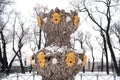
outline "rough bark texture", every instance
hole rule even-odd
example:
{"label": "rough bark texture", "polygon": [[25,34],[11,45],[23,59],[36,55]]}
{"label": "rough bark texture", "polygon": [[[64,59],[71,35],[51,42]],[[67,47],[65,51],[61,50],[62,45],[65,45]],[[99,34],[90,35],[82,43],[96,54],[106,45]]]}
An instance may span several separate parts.
{"label": "rough bark texture", "polygon": [[[43,49],[37,52],[40,53],[38,52],[43,52],[47,54],[45,54],[46,56],[46,63],[45,67],[41,68],[40,67],[38,63],[36,61],[37,65],[36,63],[36,68],[38,72],[42,77],[43,75],[43,80],[74,80],[74,76],[79,72],[81,68],[81,64],[78,65],[77,63],[79,58],[82,59],[82,54],[80,55],[76,53],[75,52],[76,58],[76,62],[74,66],[70,67],[67,66],[65,62],[66,54],[68,51],[72,51],[70,49],[66,48],[67,49],[62,51],[64,52],[57,52],[59,51],[54,52],[54,53],[50,51],[46,48],[44,49]],[[58,62],[59,63],[53,64],[52,65],[52,60],[53,58],[57,58]]]}
{"label": "rough bark texture", "polygon": [[[74,80],[74,76],[80,71],[81,67],[83,54],[79,52],[77,52],[71,48],[70,39],[70,35],[76,30],[78,26],[75,26],[74,23],[74,16],[75,16],[79,15],[77,13],[72,11],[69,13],[65,12],[64,10],[60,10],[56,8],[55,10],[52,10],[48,13],[42,13],[44,14],[40,15],[41,21],[40,28],[46,33],[47,39],[46,43],[46,47],[38,51],[36,55],[35,56],[35,61],[36,65],[35,67],[39,75],[40,74],[43,78],[43,80]],[[66,58],[66,54],[70,51],[72,51],[75,55],[75,63],[72,67],[68,67],[66,64],[65,60]],[[43,52],[45,55],[45,61],[46,59],[45,65],[44,67],[40,67],[38,62],[36,61],[38,60],[37,55],[41,52]],[[59,18],[60,20],[58,24],[56,24],[50,19],[54,17],[52,16],[55,12],[56,13],[60,15]],[[53,64],[52,62],[53,58],[55,58],[57,59],[57,63]],[[81,59],[81,64],[80,62]],[[56,22],[56,19],[55,20]]]}

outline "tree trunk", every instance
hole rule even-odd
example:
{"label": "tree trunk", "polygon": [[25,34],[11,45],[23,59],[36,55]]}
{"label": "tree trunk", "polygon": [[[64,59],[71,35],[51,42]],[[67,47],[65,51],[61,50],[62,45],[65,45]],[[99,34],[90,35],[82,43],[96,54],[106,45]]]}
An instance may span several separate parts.
{"label": "tree trunk", "polygon": [[112,46],[111,42],[110,41],[110,37],[108,33],[106,33],[107,41],[107,42],[111,55],[114,66],[116,72],[119,77],[120,75],[120,69],[118,67],[115,56]]}
{"label": "tree trunk", "polygon": [[[81,49],[83,49],[83,42],[81,40],[80,44],[81,42]],[[83,73],[85,73],[85,65],[83,68]]]}
{"label": "tree trunk", "polygon": [[106,55],[106,71],[108,75],[109,73],[109,66],[108,57],[107,44],[106,40],[105,35],[101,29],[101,35],[103,39],[103,41],[104,49],[102,50],[106,53],[105,57]]}
{"label": "tree trunk", "polygon": [[92,70],[90,71],[94,72],[94,57],[92,57],[93,59]]}
{"label": "tree trunk", "polygon": [[20,64],[21,68],[21,72],[24,73],[25,73],[24,67],[23,64],[21,57],[19,57]]}
{"label": "tree trunk", "polygon": [[101,71],[103,71],[103,51],[102,53],[101,64]]}
{"label": "tree trunk", "polygon": [[17,55],[15,53],[15,55],[12,59],[8,67],[9,73],[11,71],[11,67],[14,60]]}
{"label": "tree trunk", "polygon": [[109,73],[109,65],[108,58],[108,54],[106,52],[106,71],[108,75]]}
{"label": "tree trunk", "polygon": [[93,55],[93,48],[91,49],[92,51],[92,55],[93,61],[92,68],[92,72],[94,72],[94,59],[95,59]]}
{"label": "tree trunk", "polygon": [[18,49],[20,49],[19,52],[20,56],[19,57],[20,64],[22,73],[25,73],[24,66],[23,65],[21,52],[21,48]]}
{"label": "tree trunk", "polygon": [[106,58],[106,71],[108,75],[109,73],[109,65],[108,58],[108,54],[106,42],[105,36],[103,34],[103,38],[104,48],[106,55],[105,54]]}
{"label": "tree trunk", "polygon": [[0,45],[0,62],[2,62],[2,54],[1,47],[1,43]]}
{"label": "tree trunk", "polygon": [[47,77],[42,77],[42,80],[74,80],[74,76],[69,76],[65,78],[56,78],[58,79],[54,78],[56,79],[51,79]]}
{"label": "tree trunk", "polygon": [[88,71],[90,71],[90,59],[88,59]]}
{"label": "tree trunk", "polygon": [[5,71],[7,69],[8,65],[6,52],[6,44],[3,33],[1,30],[0,35],[1,33],[2,44],[3,48],[2,46],[3,51],[2,64],[2,71]]}
{"label": "tree trunk", "polygon": [[38,51],[41,47],[41,34],[42,30],[40,28],[39,33],[39,40],[38,47]]}

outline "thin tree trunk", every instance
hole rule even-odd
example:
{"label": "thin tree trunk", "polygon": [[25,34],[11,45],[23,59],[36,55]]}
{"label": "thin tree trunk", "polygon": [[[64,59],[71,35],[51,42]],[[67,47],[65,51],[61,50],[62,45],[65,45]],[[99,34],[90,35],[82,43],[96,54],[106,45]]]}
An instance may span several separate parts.
{"label": "thin tree trunk", "polygon": [[20,64],[22,73],[25,73],[24,66],[23,65],[21,52],[21,48],[19,47],[20,50],[19,51],[20,56],[19,57]]}
{"label": "thin tree trunk", "polygon": [[1,43],[0,45],[0,62],[2,62],[2,54],[1,47]]}
{"label": "thin tree trunk", "polygon": [[19,58],[21,69],[22,73],[26,73],[25,72],[22,60],[23,59]]}
{"label": "thin tree trunk", "polygon": [[93,55],[93,49],[91,49],[92,51],[92,57],[93,59],[92,70],[90,71],[94,72],[94,59],[95,59]]}
{"label": "thin tree trunk", "polygon": [[90,71],[94,72],[94,57],[92,57],[93,59],[92,70]]}
{"label": "thin tree trunk", "polygon": [[103,51],[102,53],[101,64],[101,71],[103,71]]}
{"label": "thin tree trunk", "polygon": [[39,40],[38,47],[38,51],[41,47],[41,34],[42,30],[40,28],[39,33]]}
{"label": "thin tree trunk", "polygon": [[[80,44],[81,42],[81,49],[83,49],[83,42],[81,40]],[[85,65],[83,68],[83,73],[85,73]]]}

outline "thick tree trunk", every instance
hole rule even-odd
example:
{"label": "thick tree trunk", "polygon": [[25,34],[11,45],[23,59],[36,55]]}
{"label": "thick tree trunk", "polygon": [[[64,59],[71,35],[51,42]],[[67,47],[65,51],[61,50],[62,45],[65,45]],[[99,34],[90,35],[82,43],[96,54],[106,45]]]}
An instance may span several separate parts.
{"label": "thick tree trunk", "polygon": [[108,75],[109,73],[109,67],[108,56],[107,47],[106,43],[105,36],[103,36],[104,48],[106,55],[106,71]]}
{"label": "thick tree trunk", "polygon": [[112,46],[111,42],[110,41],[110,37],[108,33],[106,33],[107,41],[108,46],[110,51],[113,62],[115,70],[118,76],[120,76],[120,69],[118,67],[115,56]]}
{"label": "thick tree trunk", "polygon": [[66,78],[54,79],[52,79],[45,77],[42,78],[42,80],[74,80],[74,76],[70,76]]}
{"label": "thick tree trunk", "polygon": [[106,71],[108,75],[109,73],[109,65],[108,58],[108,54],[106,52]]}
{"label": "thick tree trunk", "polygon": [[1,30],[0,35],[1,33],[2,46],[3,51],[2,64],[2,71],[5,71],[7,69],[8,65],[6,52],[6,44],[3,33]]}
{"label": "thick tree trunk", "polygon": [[109,66],[108,57],[107,44],[105,36],[105,33],[104,35],[102,29],[101,31],[101,35],[103,39],[104,49],[103,50],[105,51],[106,55],[105,54],[106,58],[106,71],[108,75],[109,73]]}

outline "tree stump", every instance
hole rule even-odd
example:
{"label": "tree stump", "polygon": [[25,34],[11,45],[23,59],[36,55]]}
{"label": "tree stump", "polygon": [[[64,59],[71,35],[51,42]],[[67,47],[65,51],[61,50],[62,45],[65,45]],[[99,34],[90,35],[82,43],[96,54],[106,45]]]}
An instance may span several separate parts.
{"label": "tree stump", "polygon": [[83,61],[82,61],[84,54],[79,51],[73,50],[70,43],[70,35],[77,30],[79,24],[79,20],[78,15],[75,11],[71,11],[70,13],[65,12],[64,10],[60,10],[57,8],[54,10],[52,10],[48,13],[42,13],[42,14],[38,16],[38,24],[40,28],[40,29],[44,31],[47,37],[46,43],[46,47],[42,49],[39,50],[35,56],[35,69],[37,70],[38,74],[42,76],[42,80],[74,80],[74,76],[80,71],[81,67],[83,67]]}

